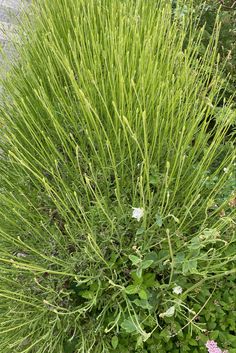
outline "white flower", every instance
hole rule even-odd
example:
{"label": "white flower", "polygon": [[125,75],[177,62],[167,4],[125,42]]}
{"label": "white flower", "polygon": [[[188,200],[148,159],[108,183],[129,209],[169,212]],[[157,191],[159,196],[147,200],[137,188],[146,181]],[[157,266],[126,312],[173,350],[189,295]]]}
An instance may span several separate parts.
{"label": "white flower", "polygon": [[27,257],[27,254],[23,252],[19,252],[15,255],[19,258],[22,257]]}
{"label": "white flower", "polygon": [[228,168],[223,168],[223,170],[226,174],[229,170]]}
{"label": "white flower", "polygon": [[134,208],[133,206],[133,209],[132,218],[134,218],[138,220],[136,221],[140,221],[141,217],[142,218],[144,214],[144,209],[142,208]]}
{"label": "white flower", "polygon": [[163,318],[164,317],[172,317],[174,315],[175,311],[175,306],[172,306],[165,312],[158,315]]}
{"label": "white flower", "polygon": [[175,286],[173,289],[173,293],[178,295],[181,294],[182,294],[182,287],[180,286]]}

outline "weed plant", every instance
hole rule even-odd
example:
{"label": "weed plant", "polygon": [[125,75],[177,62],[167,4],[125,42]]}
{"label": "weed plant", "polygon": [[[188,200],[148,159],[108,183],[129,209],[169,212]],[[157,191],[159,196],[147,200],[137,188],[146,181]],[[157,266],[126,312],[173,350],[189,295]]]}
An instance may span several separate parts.
{"label": "weed plant", "polygon": [[[225,136],[235,116],[229,99],[218,112],[217,103],[223,96],[216,48],[219,29],[217,24],[203,56],[199,55],[203,31],[196,28],[191,16],[174,15],[170,1],[110,0],[44,0],[39,2],[35,1],[30,13],[24,20],[21,36],[16,48],[19,58],[1,83],[3,88],[0,111],[1,124],[0,189],[0,298],[0,351],[6,353],[96,353],[157,352],[165,352],[165,343],[160,345],[161,340],[172,342],[184,332],[191,336],[193,332],[199,332],[203,343],[207,323],[197,319],[219,288],[217,281],[235,273],[235,194],[233,134],[225,140]],[[216,125],[209,131],[209,118],[216,115]],[[198,297],[201,292],[208,293],[203,302]]]}

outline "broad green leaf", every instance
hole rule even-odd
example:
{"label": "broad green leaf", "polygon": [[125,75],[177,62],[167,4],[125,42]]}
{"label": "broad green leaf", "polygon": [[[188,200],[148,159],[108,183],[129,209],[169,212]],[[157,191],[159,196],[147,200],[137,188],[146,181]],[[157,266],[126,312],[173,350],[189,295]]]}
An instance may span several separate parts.
{"label": "broad green leaf", "polygon": [[175,311],[175,306],[171,306],[166,312],[160,314],[159,316],[162,317],[172,317],[174,315]]}
{"label": "broad green leaf", "polygon": [[168,317],[172,317],[174,315],[175,311],[175,306],[171,306],[165,313],[165,316]]}
{"label": "broad green leaf", "polygon": [[157,259],[158,261],[164,258],[169,255],[169,251],[164,249],[162,250],[160,250],[157,254]]}
{"label": "broad green leaf", "polygon": [[144,289],[140,289],[138,292],[138,296],[139,294],[140,299],[147,300],[148,299],[148,295],[146,291]]}
{"label": "broad green leaf", "polygon": [[147,261],[142,261],[141,266],[142,269],[146,269],[150,267],[153,263],[153,260],[145,260]]}
{"label": "broad green leaf", "polygon": [[185,260],[182,266],[182,271],[185,276],[189,271],[189,264],[187,259],[187,261]]}
{"label": "broad green leaf", "polygon": [[126,319],[121,323],[121,327],[128,333],[132,333],[136,331],[137,331],[137,329],[134,323],[131,319]]}
{"label": "broad green leaf", "polygon": [[134,255],[129,255],[129,259],[130,259],[133,265],[136,265],[140,263],[141,261],[142,260],[138,257]]}
{"label": "broad green leaf", "polygon": [[188,342],[190,346],[198,346],[198,342],[193,338],[189,338],[191,339],[188,339]]}
{"label": "broad green leaf", "polygon": [[138,293],[139,289],[139,287],[135,285],[130,285],[126,287],[125,290],[126,294],[134,294]]}
{"label": "broad green leaf", "polygon": [[142,267],[141,266],[137,269],[136,274],[139,279],[140,278],[142,277]]}
{"label": "broad green leaf", "polygon": [[86,299],[93,299],[94,295],[94,292],[90,291],[81,291],[80,294],[80,296]]}
{"label": "broad green leaf", "polygon": [[140,286],[143,282],[143,278],[138,276],[137,273],[137,271],[131,271],[131,276],[133,280],[135,285],[138,286]]}
{"label": "broad green leaf", "polygon": [[137,229],[136,234],[136,235],[140,235],[144,233],[145,232],[145,228],[143,227],[141,227]]}
{"label": "broad green leaf", "polygon": [[113,336],[111,340],[112,347],[115,349],[117,348],[118,344],[118,337],[117,336]]}
{"label": "broad green leaf", "polygon": [[163,223],[163,221],[161,215],[157,214],[156,215],[156,224],[160,227],[162,227]]}
{"label": "broad green leaf", "polygon": [[153,260],[153,262],[156,262],[158,260],[158,256],[156,252],[152,251],[152,252],[147,253],[144,258],[144,261],[149,260]]}
{"label": "broad green leaf", "polygon": [[152,308],[152,307],[147,300],[141,299],[136,299],[132,302],[134,303],[138,306],[144,309],[151,310]]}
{"label": "broad green leaf", "polygon": [[[188,259],[189,257],[192,261],[194,258],[198,258],[201,252],[201,249],[199,248],[197,249],[191,249],[188,254]],[[207,258],[207,252],[205,255],[205,258]],[[202,255],[201,258],[203,258]]]}
{"label": "broad green leaf", "polygon": [[190,273],[196,273],[197,271],[197,260],[193,259],[189,260],[189,269]]}
{"label": "broad green leaf", "polygon": [[197,237],[192,238],[190,244],[188,246],[189,249],[193,250],[201,248],[201,239],[200,241],[199,236],[195,236]]}
{"label": "broad green leaf", "polygon": [[192,259],[188,260],[186,259],[183,264],[182,269],[183,274],[186,275],[188,273],[196,273],[197,271],[197,261],[196,259]]}
{"label": "broad green leaf", "polygon": [[184,252],[180,252],[176,254],[175,258],[175,262],[178,263],[182,263],[184,261],[185,257],[185,253]]}
{"label": "broad green leaf", "polygon": [[147,288],[152,287],[157,283],[155,278],[155,274],[153,273],[146,273],[145,275],[144,273],[143,280],[143,286],[145,286]]}

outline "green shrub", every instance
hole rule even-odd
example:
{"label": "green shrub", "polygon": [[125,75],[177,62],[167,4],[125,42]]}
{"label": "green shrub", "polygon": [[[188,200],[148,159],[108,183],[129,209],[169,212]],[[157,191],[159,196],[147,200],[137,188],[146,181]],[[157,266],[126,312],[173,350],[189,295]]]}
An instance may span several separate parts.
{"label": "green shrub", "polygon": [[[4,352],[56,353],[155,352],[175,351],[176,338],[184,334],[189,345],[195,345],[192,332],[205,333],[207,322],[197,322],[197,317],[218,291],[217,281],[235,272],[235,245],[234,196],[231,192],[235,189],[233,135],[225,141],[224,137],[235,116],[229,100],[218,113],[216,106],[222,95],[219,76],[215,74],[217,62],[216,40],[218,31],[211,39],[202,58],[198,54],[203,32],[192,26],[191,16],[173,15],[171,2],[151,0],[147,2],[131,0],[45,0],[36,5],[23,30],[21,45],[17,46],[19,59],[2,83],[4,89],[0,112],[3,135],[1,139],[0,247],[1,283],[0,350]],[[209,118],[217,112],[216,126],[209,131]],[[200,341],[203,348],[205,338],[203,334]],[[198,298],[200,290],[204,293],[203,298]]]}
{"label": "green shrub", "polygon": [[231,95],[232,93],[235,94],[236,74],[236,42],[235,38],[236,24],[236,3],[232,0],[224,1],[222,6],[222,2],[218,0],[210,0],[205,2],[201,1],[195,1],[196,10],[196,14],[200,15],[200,23],[205,25],[205,31],[203,45],[207,45],[207,43],[214,30],[214,25],[217,15],[221,23],[221,29],[219,37],[218,46],[218,50],[220,54],[220,58],[222,66],[224,66],[224,70],[225,76],[229,76],[229,82],[227,82],[227,86],[226,90],[227,96]]}

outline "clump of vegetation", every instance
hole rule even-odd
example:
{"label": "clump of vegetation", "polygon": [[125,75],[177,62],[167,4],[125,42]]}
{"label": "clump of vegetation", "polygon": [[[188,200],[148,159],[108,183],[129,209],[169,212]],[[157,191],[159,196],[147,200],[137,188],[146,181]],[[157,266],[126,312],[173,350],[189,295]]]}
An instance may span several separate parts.
{"label": "clump of vegetation", "polygon": [[224,73],[227,78],[227,83],[226,94],[228,98],[231,94],[235,94],[236,76],[236,17],[236,5],[235,1],[231,0],[209,0],[211,1],[203,2],[199,1],[195,2],[196,10],[196,14],[200,15],[200,23],[205,25],[205,33],[204,38],[203,45],[207,45],[209,38],[214,32],[214,25],[217,15],[221,24],[221,29],[219,37],[218,46],[218,51],[221,57],[221,62],[224,69]]}
{"label": "clump of vegetation", "polygon": [[[81,0],[45,0],[34,5],[33,12],[25,22],[23,42],[17,47],[19,59],[2,83],[4,89],[0,112],[3,134],[1,140],[0,245],[1,285],[0,349],[5,352],[55,353],[156,352],[157,348],[164,353],[167,346],[175,352],[179,344],[187,353],[198,335],[200,348],[206,350],[209,328],[204,311],[218,293],[220,280],[235,273],[234,164],[233,132],[224,139],[235,117],[230,100],[218,111],[217,104],[222,99],[221,78],[217,71],[217,27],[203,55],[199,56],[204,31],[194,26],[191,16],[183,16],[177,11],[173,13],[172,2],[161,1]],[[217,113],[215,126],[209,130],[210,118]]]}

